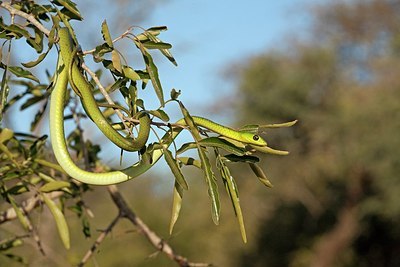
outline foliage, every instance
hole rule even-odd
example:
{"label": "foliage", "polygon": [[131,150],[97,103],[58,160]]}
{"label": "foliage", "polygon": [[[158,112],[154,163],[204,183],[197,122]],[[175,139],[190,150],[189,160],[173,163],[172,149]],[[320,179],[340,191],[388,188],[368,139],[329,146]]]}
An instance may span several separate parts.
{"label": "foliage", "polygon": [[[58,39],[57,32],[60,27],[67,27],[77,47],[80,39],[74,34],[74,26],[84,19],[76,4],[68,0],[55,0],[47,4],[38,4],[33,1],[21,1],[1,2],[1,7],[10,14],[10,22],[6,22],[5,16],[0,18],[0,37],[3,41],[0,67],[3,71],[0,99],[0,156],[2,160],[0,164],[0,190],[2,198],[8,203],[1,206],[5,210],[1,215],[0,222],[3,223],[17,218],[24,229],[24,234],[10,233],[0,243],[2,255],[21,263],[27,262],[24,258],[9,251],[13,248],[22,245],[24,239],[31,238],[36,241],[39,251],[45,252],[39,235],[30,214],[31,210],[42,205],[46,206],[52,214],[60,239],[67,250],[72,245],[70,236],[71,230],[68,225],[67,211],[72,211],[80,220],[83,234],[87,237],[91,235],[91,226],[89,218],[92,213],[83,200],[85,195],[93,188],[69,178],[65,171],[54,160],[51,152],[46,145],[47,136],[37,136],[27,133],[17,133],[3,124],[2,118],[7,115],[11,107],[18,104],[21,110],[34,107],[38,107],[31,125],[32,132],[39,127],[46,116],[46,110],[55,78],[47,73],[48,82],[38,78],[35,73],[43,73],[40,69],[52,50],[56,50]],[[172,63],[178,65],[170,51],[172,45],[160,39],[160,34],[168,29],[164,25],[146,29],[133,26],[114,40],[105,20],[101,25],[102,43],[89,50],[78,51],[79,58],[82,63],[90,57],[100,68],[94,72],[82,64],[82,72],[91,77],[90,83],[100,89],[93,92],[97,98],[106,99],[97,105],[106,107],[104,113],[112,123],[116,114],[123,122],[113,124],[127,135],[134,133],[138,122],[136,116],[144,111],[152,116],[152,127],[157,140],[139,152],[139,157],[143,158],[157,149],[163,149],[164,157],[175,179],[170,233],[178,218],[182,203],[184,191],[188,191],[188,184],[181,168],[186,165],[193,166],[202,169],[211,203],[212,219],[216,225],[220,222],[220,204],[217,178],[221,180],[225,187],[239,224],[243,241],[246,242],[246,235],[241,207],[239,201],[239,190],[229,167],[235,164],[248,164],[264,185],[272,185],[258,165],[259,158],[253,154],[258,150],[267,153],[288,154],[283,151],[272,150],[267,147],[249,147],[246,143],[235,141],[219,136],[210,136],[210,131],[199,129],[189,112],[178,98],[180,92],[172,89],[169,100],[166,98],[152,52],[157,50]],[[75,156],[74,160],[86,169],[98,172],[107,171],[108,167],[101,164],[98,155],[102,147],[84,139],[80,122],[87,117],[86,110],[79,105],[79,92],[73,87],[65,104],[69,112],[64,119],[73,121],[75,126],[67,138],[68,144]],[[114,187],[109,187],[110,194],[120,213],[105,232],[106,235],[121,217],[125,217],[142,230],[153,245],[161,250],[180,265],[189,266],[186,259],[174,253],[166,243],[147,229],[128,207]],[[179,149],[175,143],[173,153],[166,145],[173,134],[179,133],[182,129],[171,123],[164,107],[174,104],[178,104],[186,124],[185,129],[193,135],[194,142],[185,143]],[[114,44],[121,39],[128,39],[142,57],[144,66],[140,69],[130,67],[122,51],[117,50]],[[25,40],[37,55],[36,59],[13,66],[10,59],[16,40]],[[147,110],[140,88],[147,91],[149,87],[153,90],[160,107],[154,110]],[[295,122],[286,124],[244,127],[241,131],[250,132],[255,134],[264,128],[289,127]],[[112,83],[104,88],[98,79],[105,75],[112,79]],[[186,156],[182,153],[195,149],[198,154],[198,159]],[[110,100],[110,93],[117,94],[124,104]],[[9,96],[10,91],[15,92],[16,88],[23,88],[23,92]],[[164,138],[158,138],[158,132],[171,133]],[[87,253],[89,258],[100,242],[96,242],[94,248]],[[85,264],[87,260],[86,255],[79,265]],[[207,148],[211,148],[213,152],[210,156]],[[133,33],[137,30],[142,31],[138,34]],[[73,25],[71,21],[79,22]],[[216,175],[214,169],[219,170]],[[101,234],[98,239],[104,238]]]}

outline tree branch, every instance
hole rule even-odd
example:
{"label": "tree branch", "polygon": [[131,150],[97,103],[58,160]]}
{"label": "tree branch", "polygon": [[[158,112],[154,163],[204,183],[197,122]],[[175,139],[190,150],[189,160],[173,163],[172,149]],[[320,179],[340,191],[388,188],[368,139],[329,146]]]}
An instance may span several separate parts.
{"label": "tree branch", "polygon": [[0,6],[9,11],[11,15],[16,15],[24,18],[30,22],[47,36],[51,35],[50,34],[50,30],[49,30],[46,28],[37,20],[33,16],[22,11],[18,10],[11,6],[9,2],[2,2],[0,5]]}
{"label": "tree branch", "polygon": [[166,254],[168,258],[175,261],[179,266],[184,267],[199,267],[212,266],[211,264],[205,263],[193,263],[189,262],[186,258],[180,255],[175,253],[171,246],[161,238],[154,232],[131,210],[123,197],[120,193],[115,185],[110,185],[112,186],[108,186],[108,190],[112,199],[118,208],[121,215],[131,221],[133,225],[139,228],[140,231],[156,249]]}

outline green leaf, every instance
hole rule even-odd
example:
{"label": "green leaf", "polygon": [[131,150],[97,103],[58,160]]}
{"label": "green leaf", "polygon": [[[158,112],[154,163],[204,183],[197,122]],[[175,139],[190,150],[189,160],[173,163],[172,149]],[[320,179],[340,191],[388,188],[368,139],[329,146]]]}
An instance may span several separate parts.
{"label": "green leaf", "polygon": [[12,137],[13,139],[14,133],[11,129],[7,128],[3,128],[0,133],[0,143],[2,144],[7,141],[11,139]]}
{"label": "green leaf", "polygon": [[[76,4],[69,0],[53,0],[52,2],[60,6],[62,6],[71,13],[72,13],[73,16],[70,15],[72,14],[68,14],[71,18],[79,20],[83,20],[82,16],[81,15],[76,7]],[[62,9],[62,12],[65,13],[67,12],[63,12],[63,10]]]}
{"label": "green leaf", "polygon": [[111,53],[111,58],[113,65],[113,66],[115,69],[116,70],[120,73],[122,73],[123,69],[122,68],[121,61],[119,53],[115,50],[112,50]]}
{"label": "green leaf", "polygon": [[164,156],[167,163],[175,177],[175,180],[183,189],[188,190],[188,185],[185,179],[177,162],[176,159],[173,158],[171,151],[170,151],[166,148],[164,148]]}
{"label": "green leaf", "polygon": [[272,124],[262,125],[259,127],[261,132],[265,131],[265,129],[270,128],[279,128],[290,127],[297,123],[298,120],[292,120],[294,121],[285,122],[287,123]]}
{"label": "green leaf", "polygon": [[145,42],[149,40],[149,38],[148,34],[155,36],[159,35],[162,31],[166,31],[167,29],[167,27],[165,26],[156,26],[148,29],[144,32],[136,36],[136,39],[140,41],[141,42]]}
{"label": "green leaf", "polygon": [[271,148],[267,146],[260,146],[250,145],[251,147],[260,152],[265,153],[277,155],[282,155],[280,156],[287,155],[290,153],[288,151],[278,150]]}
{"label": "green leaf", "polygon": [[20,106],[20,110],[23,110],[41,101],[46,97],[42,95],[43,96],[34,96],[26,100],[25,103]]}
{"label": "green leaf", "polygon": [[109,30],[106,20],[105,19],[102,23],[101,28],[101,30],[103,37],[104,40],[109,47],[113,47],[113,44],[111,36]]}
{"label": "green leaf", "polygon": [[[7,78],[8,68],[7,65],[3,73],[1,84],[0,101],[0,126],[1,128],[2,117],[3,119],[3,114],[5,111],[6,106],[7,104],[7,100],[9,93],[9,87],[7,82]],[[1,52],[1,48],[0,50]],[[0,61],[1,63],[1,59]]]}
{"label": "green leaf", "polygon": [[[176,61],[169,50],[169,49],[173,47],[171,45],[170,47],[158,48],[163,55],[171,62],[176,66],[177,66],[177,62]],[[145,32],[145,34],[150,38],[148,39],[152,41],[144,42],[143,43],[143,44],[152,43],[163,43],[162,41],[150,32]]]}
{"label": "green leaf", "polygon": [[251,124],[253,125],[246,125],[239,129],[239,131],[243,132],[247,132],[255,134],[258,133],[259,127],[259,125],[255,124]]}
{"label": "green leaf", "polygon": [[29,226],[30,224],[27,218],[24,214],[22,209],[19,206],[11,195],[7,194],[7,200],[9,201],[13,208],[16,213],[18,219],[25,230],[29,230]]}
{"label": "green leaf", "polygon": [[170,119],[167,113],[164,111],[160,109],[156,110],[147,111],[149,112],[149,113],[165,122],[168,122]]}
{"label": "green leaf", "polygon": [[201,169],[201,163],[200,161],[190,157],[178,157],[177,159],[183,164],[187,166],[194,166],[200,169]]}
{"label": "green leaf", "polygon": [[182,204],[183,194],[183,189],[180,185],[179,183],[175,182],[174,187],[173,196],[173,200],[172,213],[170,223],[169,232],[171,235],[174,227],[174,226],[176,223],[179,216]]}
{"label": "green leaf", "polygon": [[52,181],[47,183],[41,187],[40,187],[39,191],[45,193],[51,192],[54,191],[58,191],[64,188],[68,188],[72,185],[68,182],[64,181]]}
{"label": "green leaf", "polygon": [[161,106],[164,107],[165,103],[164,98],[163,91],[160,80],[159,79],[158,70],[153,60],[151,55],[143,48],[141,50],[146,65],[146,69],[150,77],[151,82],[158,98]]}
{"label": "green leaf", "polygon": [[213,171],[208,157],[205,151],[201,147],[199,143],[201,137],[199,132],[192,118],[187,110],[179,100],[179,104],[186,123],[189,127],[190,131],[192,134],[196,142],[198,153],[200,158],[201,164],[205,177],[206,183],[208,187],[208,193],[211,200],[211,206],[212,216],[213,222],[217,225],[219,224],[220,214],[220,205],[218,189],[215,175]]}
{"label": "green leaf", "polygon": [[228,141],[224,139],[221,139],[217,137],[207,137],[209,138],[205,138],[199,141],[199,144],[203,146],[213,147],[217,147],[225,150],[236,155],[241,156],[245,154],[246,152],[244,148],[240,148],[236,146]]}
{"label": "green leaf", "polygon": [[246,233],[244,223],[243,217],[240,205],[238,188],[236,183],[232,176],[228,167],[227,167],[219,154],[217,154],[217,160],[218,164],[217,165],[220,171],[221,176],[228,194],[231,200],[234,211],[237,218],[242,238],[243,242],[246,243],[247,241]]}
{"label": "green leaf", "polygon": [[108,69],[112,69],[112,61],[108,60],[104,60],[103,56],[107,53],[108,53],[114,50],[105,43],[102,44],[95,47],[95,51],[93,53],[93,58],[96,63],[103,62],[104,67],[105,67]]}
{"label": "green leaf", "polygon": [[128,66],[124,66],[122,69],[122,73],[124,76],[125,77],[133,81],[136,81],[141,79],[141,76],[134,70],[132,68]]}
{"label": "green leaf", "polygon": [[24,67],[29,68],[31,68],[37,65],[41,62],[43,61],[43,60],[47,55],[49,51],[48,49],[45,53],[40,54],[38,58],[36,60],[25,63],[21,63]]}
{"label": "green leaf", "polygon": [[260,161],[258,157],[248,155],[240,156],[233,154],[227,154],[229,155],[224,155],[225,158],[231,162],[239,162],[254,163],[258,163]]}
{"label": "green leaf", "polygon": [[147,42],[142,43],[145,48],[150,49],[168,49],[172,48],[172,45],[168,43],[160,42],[149,41]]}
{"label": "green leaf", "polygon": [[218,187],[216,182],[216,178],[214,173],[212,170],[211,165],[209,159],[206,154],[206,152],[200,149],[198,149],[198,153],[201,161],[203,170],[205,174],[205,178],[208,188],[208,193],[211,200],[212,218],[214,223],[217,225],[219,224],[220,214],[220,203],[219,198]]}
{"label": "green leaf", "polygon": [[3,240],[0,242],[0,251],[5,251],[12,248],[19,246],[21,246],[23,244],[23,240],[17,237],[14,238]]}
{"label": "green leaf", "polygon": [[51,199],[44,193],[42,196],[45,203],[48,207],[54,218],[56,223],[59,235],[63,243],[65,248],[68,249],[70,248],[70,242],[69,229],[65,218],[64,215],[52,199]]}
{"label": "green leaf", "polygon": [[[18,77],[29,79],[35,81],[39,83],[39,80],[30,72],[20,67],[14,66],[9,66],[8,68],[10,71],[11,72]],[[0,64],[3,65],[1,62]]]}
{"label": "green leaf", "polygon": [[266,186],[272,188],[273,186],[272,184],[263,171],[257,164],[253,163],[249,163],[249,165],[253,171],[260,181],[261,182]]}

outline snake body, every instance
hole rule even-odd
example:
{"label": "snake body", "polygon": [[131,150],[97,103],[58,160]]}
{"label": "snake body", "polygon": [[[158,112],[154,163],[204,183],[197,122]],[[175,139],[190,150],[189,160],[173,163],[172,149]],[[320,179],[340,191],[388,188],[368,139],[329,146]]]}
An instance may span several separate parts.
{"label": "snake body", "polygon": [[[139,176],[152,167],[162,156],[164,150],[161,148],[153,150],[151,154],[143,154],[141,160],[132,166],[121,170],[113,171],[102,173],[96,173],[83,170],[77,166],[71,157],[68,151],[65,139],[64,126],[64,107],[68,81],[72,81],[69,73],[69,68],[73,58],[69,31],[65,28],[61,28],[59,31],[60,42],[59,40],[60,49],[54,86],[51,96],[50,107],[50,136],[52,145],[56,159],[69,176],[84,183],[98,185],[109,185],[123,182]],[[134,140],[121,138],[129,142],[122,141],[125,145],[120,146],[115,138],[115,131],[102,114],[98,107],[87,82],[80,72],[77,66],[72,66],[72,78],[79,91],[85,109],[89,114],[89,116],[103,132],[107,137],[123,149],[125,146],[129,146],[135,150],[139,150],[144,146],[147,141],[148,133],[147,128],[150,129],[150,118],[145,114],[140,119],[140,129],[138,138]],[[221,125],[205,118],[194,116],[193,121],[198,125],[222,135],[246,144],[250,144],[261,147],[266,147],[266,142],[260,137],[252,133],[238,131]],[[182,130],[179,126],[166,134],[160,139],[166,141],[162,144],[168,147]],[[185,120],[183,118],[175,123],[178,125],[186,125]]]}
{"label": "snake body", "polygon": [[67,71],[71,70],[71,75],[68,77],[71,85],[75,87],[79,90],[79,95],[82,101],[83,106],[88,115],[92,119],[107,138],[119,147],[127,151],[138,151],[146,144],[150,130],[150,119],[148,115],[144,113],[142,113],[139,119],[140,123],[140,129],[137,137],[135,140],[131,138],[126,138],[122,136],[117,132],[103,115],[98,106],[92,92],[92,86],[85,78],[79,70],[77,65],[74,60],[73,49],[70,35],[67,28],[61,28],[58,33],[59,37],[60,54],[66,67]]}

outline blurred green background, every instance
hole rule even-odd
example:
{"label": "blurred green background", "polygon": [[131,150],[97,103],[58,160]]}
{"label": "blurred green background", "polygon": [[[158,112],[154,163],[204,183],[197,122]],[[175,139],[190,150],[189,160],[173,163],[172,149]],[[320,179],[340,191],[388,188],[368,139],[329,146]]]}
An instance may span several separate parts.
{"label": "blurred green background", "polygon": [[[235,169],[233,173],[238,184],[249,242],[243,245],[236,221],[227,196],[221,190],[222,220],[218,227],[212,223],[206,188],[199,172],[186,170],[191,189],[185,196],[182,213],[172,236],[168,235],[168,228],[172,196],[160,188],[159,180],[168,180],[169,170],[153,172],[148,177],[120,185],[121,190],[137,214],[155,231],[171,244],[177,252],[195,262],[209,262],[219,266],[289,266],[293,267],[314,266],[328,267],[333,266],[400,266],[400,137],[400,38],[400,1],[386,0],[356,0],[352,1],[321,1],[317,4],[310,4],[300,12],[308,21],[307,34],[292,32],[277,42],[281,43],[279,49],[268,49],[260,53],[242,56],[234,62],[226,62],[220,78],[229,80],[229,89],[206,107],[209,113],[230,110],[232,123],[238,126],[248,123],[273,123],[299,119],[293,128],[272,131],[265,135],[271,146],[288,150],[292,153],[288,157],[263,156],[263,167],[274,185],[272,190],[261,185],[248,169]],[[77,262],[91,245],[97,235],[116,215],[117,209],[112,205],[105,189],[97,188],[84,199],[96,216],[91,220],[92,238],[86,240],[80,230],[80,223],[72,213],[66,215],[73,230],[72,249],[66,253],[60,243],[49,214],[37,212],[32,216],[40,226],[39,230],[48,256],[44,257],[35,249],[34,241],[14,250],[30,259],[32,266],[68,266],[72,262]],[[154,250],[129,223],[119,225],[105,241],[88,266],[175,266],[176,264]],[[294,9],[286,16],[289,21],[299,15]],[[0,258],[0,265],[17,266],[4,258]],[[243,42],[256,42],[257,37],[245,36]],[[18,225],[6,224],[8,231],[18,230]]]}

